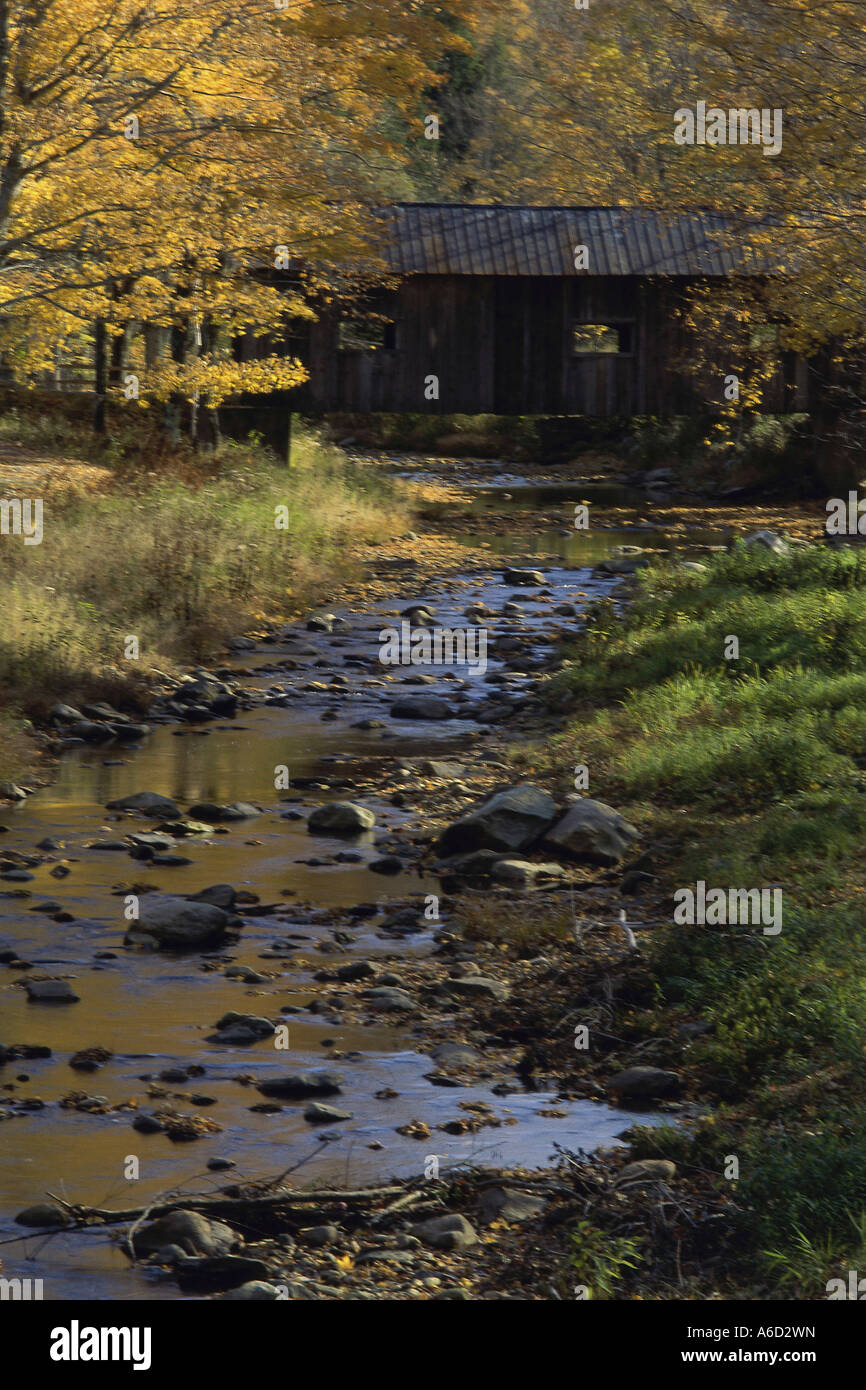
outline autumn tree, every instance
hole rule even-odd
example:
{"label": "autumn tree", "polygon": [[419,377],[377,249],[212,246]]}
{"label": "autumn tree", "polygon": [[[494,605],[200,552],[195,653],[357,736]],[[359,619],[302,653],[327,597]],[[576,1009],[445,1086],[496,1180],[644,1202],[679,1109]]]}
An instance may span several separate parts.
{"label": "autumn tree", "polygon": [[[418,2],[310,0],[78,0],[73,8],[54,0],[0,1],[0,307],[7,358],[22,373],[51,366],[58,346],[95,323],[98,358],[107,353],[106,375],[119,387],[134,344],[142,400],[185,398],[208,408],[235,391],[293,386],[305,375],[280,342],[287,316],[309,316],[311,291],[321,297],[336,278],[342,289],[380,269],[366,208],[403,156],[400,141],[420,93],[435,77],[430,61],[458,39],[437,8]],[[274,350],[265,361],[239,362],[229,349],[238,333],[270,334]],[[265,272],[288,262],[299,270],[290,289]]]}

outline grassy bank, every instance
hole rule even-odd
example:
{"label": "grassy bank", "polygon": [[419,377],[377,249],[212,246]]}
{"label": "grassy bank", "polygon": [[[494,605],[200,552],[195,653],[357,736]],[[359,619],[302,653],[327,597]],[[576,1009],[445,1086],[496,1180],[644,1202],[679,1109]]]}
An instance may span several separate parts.
{"label": "grassy bank", "polygon": [[[866,1264],[866,933],[862,863],[866,805],[866,557],[853,551],[806,548],[781,557],[739,547],[698,574],[659,569],[644,576],[638,603],[621,619],[603,603],[554,684],[555,701],[569,705],[565,726],[541,754],[550,773],[563,779],[576,762],[589,764],[590,795],[609,802],[641,826],[654,879],[634,911],[671,923],[641,937],[641,958],[619,983],[610,1032],[628,1040],[652,1039],[652,1062],[678,1070],[691,1097],[712,1110],[693,1130],[644,1132],[637,1156],[671,1157],[688,1178],[706,1184],[706,1231],[687,1230],[675,1265],[646,1257],[622,1285],[656,1296],[825,1298],[827,1281]],[[699,880],[723,888],[783,887],[783,929],[778,936],[764,936],[760,926],[674,926],[672,892]],[[739,660],[724,659],[725,641],[738,636]],[[706,1031],[685,1040],[681,1024],[698,1022]],[[691,1257],[690,1284],[680,1273]]]}
{"label": "grassy bank", "polygon": [[[153,467],[131,467],[128,458],[113,460],[99,491],[74,487],[50,492],[44,499],[43,543],[25,546],[22,536],[6,535],[0,545],[0,579],[4,616],[0,640],[0,707],[39,718],[58,697],[71,702],[80,697],[131,698],[149,671],[206,659],[229,637],[263,621],[286,617],[329,597],[341,583],[357,574],[370,546],[407,530],[409,513],[399,493],[310,432],[295,439],[290,471],[257,446],[224,443],[214,458],[179,457],[176,470],[162,457]],[[27,447],[70,451],[69,440],[38,437],[22,425],[2,432],[3,439],[24,437]],[[129,636],[138,638],[139,659],[125,657]]]}

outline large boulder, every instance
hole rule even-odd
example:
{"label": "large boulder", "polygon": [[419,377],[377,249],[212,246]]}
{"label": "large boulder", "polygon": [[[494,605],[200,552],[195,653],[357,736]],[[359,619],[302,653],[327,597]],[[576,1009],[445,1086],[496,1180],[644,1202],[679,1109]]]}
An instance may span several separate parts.
{"label": "large boulder", "polygon": [[549,828],[556,816],[556,806],[552,797],[546,792],[529,784],[520,784],[493,796],[475,811],[446,827],[438,842],[439,852],[444,856],[481,849],[504,851],[522,850],[534,842]]}
{"label": "large boulder", "polygon": [[317,807],[309,816],[307,826],[309,832],[326,835],[354,835],[370,829],[375,825],[375,815],[366,808],[354,803],[337,801]]}
{"label": "large boulder", "polygon": [[175,802],[159,794],[148,792],[141,792],[117,799],[107,804],[108,809],[117,810],[133,810],[149,816],[156,816],[170,818],[180,817],[181,813],[180,809]]}
{"label": "large boulder", "polygon": [[231,919],[230,914],[221,908],[205,902],[193,902],[181,898],[167,897],[160,900],[146,902],[137,921],[131,925],[126,938],[126,944],[155,946],[159,949],[177,950],[196,949],[221,943]]}
{"label": "large boulder", "polygon": [[569,808],[561,819],[546,834],[544,842],[572,859],[595,863],[616,864],[625,856],[639,832],[616,811],[604,803],[587,798],[579,798]]}
{"label": "large boulder", "polygon": [[177,1246],[189,1255],[196,1256],[204,1255],[211,1256],[228,1254],[238,1243],[238,1238],[232,1228],[221,1222],[210,1220],[199,1213],[188,1210],[178,1210],[165,1215],[136,1232],[133,1238],[134,1251],[138,1257],[154,1253],[172,1245]]}

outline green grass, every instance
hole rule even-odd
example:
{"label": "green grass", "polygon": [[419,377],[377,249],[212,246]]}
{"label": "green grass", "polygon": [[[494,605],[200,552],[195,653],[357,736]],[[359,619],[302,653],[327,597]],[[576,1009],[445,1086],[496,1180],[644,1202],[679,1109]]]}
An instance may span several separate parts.
{"label": "green grass", "polygon": [[[758,1297],[826,1297],[826,1280],[866,1262],[866,1079],[866,916],[862,864],[866,812],[866,557],[853,550],[801,548],[782,558],[738,546],[698,576],[660,567],[642,576],[639,601],[622,617],[602,603],[553,684],[554,707],[566,697],[571,703],[567,725],[546,751],[550,768],[589,764],[592,795],[610,802],[663,844],[660,869],[665,889],[702,879],[717,886],[782,885],[784,896],[784,930],[772,939],[751,928],[668,927],[644,944],[654,1003],[646,1011],[654,1033],[668,1040],[668,1062],[688,1072],[725,1132],[725,1151],[741,1161],[724,1296],[734,1287]],[[682,1143],[678,1160],[719,1171],[717,1160],[708,1162],[704,1129]],[[712,1029],[682,1049],[674,1042],[681,1017],[705,1019]],[[740,659],[726,662],[723,645],[731,633],[739,638]]]}

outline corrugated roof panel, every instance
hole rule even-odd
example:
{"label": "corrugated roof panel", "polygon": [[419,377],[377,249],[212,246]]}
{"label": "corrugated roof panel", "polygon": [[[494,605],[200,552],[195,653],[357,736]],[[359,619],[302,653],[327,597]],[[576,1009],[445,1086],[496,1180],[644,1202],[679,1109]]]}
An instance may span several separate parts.
{"label": "corrugated roof panel", "polygon": [[398,273],[519,276],[538,275],[562,276],[573,272],[574,246],[586,244],[590,253],[590,275],[727,275],[751,261],[747,247],[740,253],[717,235],[727,227],[718,214],[692,213],[673,214],[626,208],[554,208],[441,204],[401,204],[388,211],[393,217],[393,238],[386,241],[386,256]]}

